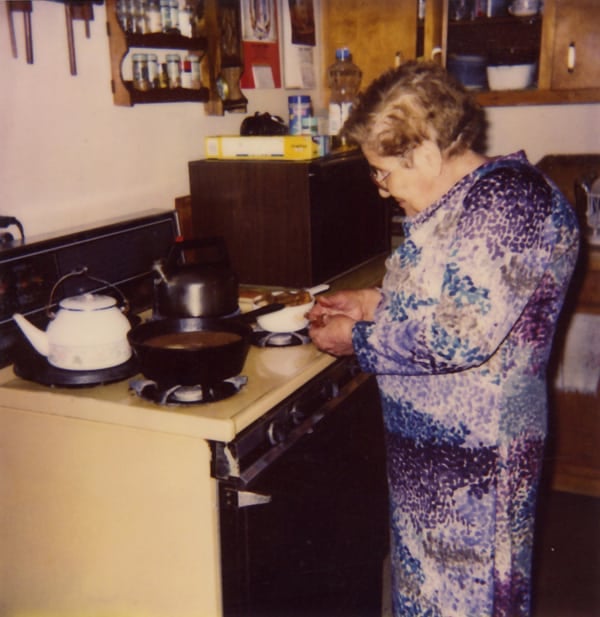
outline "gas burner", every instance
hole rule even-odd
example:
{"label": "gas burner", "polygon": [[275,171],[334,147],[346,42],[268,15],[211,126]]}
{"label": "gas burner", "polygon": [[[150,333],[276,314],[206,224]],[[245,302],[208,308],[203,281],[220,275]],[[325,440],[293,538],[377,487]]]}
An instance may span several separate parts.
{"label": "gas burner", "polygon": [[307,328],[293,332],[270,332],[262,330],[255,330],[251,337],[251,343],[258,347],[287,347],[307,344],[311,342]]}
{"label": "gas burner", "polygon": [[13,369],[15,374],[23,379],[47,386],[66,387],[88,387],[108,384],[131,378],[140,371],[136,359],[132,357],[124,363],[116,366],[94,370],[69,370],[56,367],[50,364],[47,359],[32,348],[23,338],[19,338],[13,348]]}
{"label": "gas burner", "polygon": [[194,385],[190,386],[182,385],[177,385],[162,389],[155,381],[144,379],[138,379],[130,381],[129,388],[142,399],[162,405],[179,405],[184,406],[217,402],[228,398],[238,393],[246,384],[249,379],[245,376],[236,376],[210,386]]}

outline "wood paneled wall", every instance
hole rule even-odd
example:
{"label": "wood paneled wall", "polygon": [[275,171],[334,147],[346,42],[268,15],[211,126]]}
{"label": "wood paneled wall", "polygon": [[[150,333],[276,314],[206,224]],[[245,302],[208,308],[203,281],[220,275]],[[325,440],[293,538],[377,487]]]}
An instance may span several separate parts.
{"label": "wood paneled wall", "polygon": [[[336,47],[349,47],[354,61],[363,71],[362,89],[383,71],[393,66],[396,52],[400,51],[405,59],[414,58],[416,54],[417,24],[417,0],[321,0],[323,32],[323,66],[325,70],[334,61]],[[323,78],[326,85],[326,73]]]}

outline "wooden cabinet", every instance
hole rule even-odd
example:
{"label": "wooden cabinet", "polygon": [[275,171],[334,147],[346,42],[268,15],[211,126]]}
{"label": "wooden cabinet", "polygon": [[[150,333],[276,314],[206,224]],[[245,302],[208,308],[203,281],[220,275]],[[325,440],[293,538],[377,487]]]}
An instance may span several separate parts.
{"label": "wooden cabinet", "polygon": [[368,2],[361,0],[322,0],[323,44],[323,66],[326,67],[335,61],[335,50],[340,47],[349,46],[354,61],[363,71],[362,86],[363,88],[384,70],[393,66],[396,53],[400,52],[405,59],[414,58],[416,53],[417,35],[417,0],[372,0]]}
{"label": "wooden cabinet", "polygon": [[196,161],[189,163],[193,234],[197,236],[221,235],[225,238],[233,267],[241,283],[303,287],[320,283],[390,251],[389,204],[381,198],[370,179],[366,162],[357,152],[342,155],[333,155],[308,161],[230,160],[208,160]]}
{"label": "wooden cabinet", "polygon": [[512,91],[481,91],[477,96],[482,105],[489,106],[600,101],[600,66],[597,61],[600,51],[600,4],[595,0],[545,0],[543,14],[531,17],[479,17],[472,20],[451,21],[449,11],[449,0],[426,0],[426,13],[424,21],[417,18],[417,0],[374,0],[369,3],[341,0],[323,0],[324,67],[331,63],[336,47],[343,45],[350,46],[355,61],[363,70],[363,87],[386,68],[393,65],[396,52],[400,51],[404,59],[419,57],[436,59],[445,64],[448,53],[475,53],[489,55],[512,53],[537,59],[538,65],[537,87]]}
{"label": "wooden cabinet", "polygon": [[504,17],[480,18],[470,21],[453,21],[449,19],[448,8],[449,0],[437,0],[432,3],[432,13],[427,13],[426,20],[431,19],[438,27],[425,30],[424,52],[430,55],[436,47],[443,49],[441,56],[444,61],[450,53],[482,53],[488,56],[510,52],[519,57],[537,59],[538,67],[537,87],[512,91],[484,91],[478,94],[479,101],[485,106],[600,101],[600,72],[596,59],[600,51],[600,7],[595,0],[545,0],[542,14],[531,17]]}
{"label": "wooden cabinet", "polygon": [[556,0],[547,3],[544,18],[546,27],[543,72],[541,76],[542,86],[558,92],[566,91],[577,92],[592,88],[596,89],[596,101],[600,87],[600,64],[598,60],[600,53],[600,4],[595,0]]}

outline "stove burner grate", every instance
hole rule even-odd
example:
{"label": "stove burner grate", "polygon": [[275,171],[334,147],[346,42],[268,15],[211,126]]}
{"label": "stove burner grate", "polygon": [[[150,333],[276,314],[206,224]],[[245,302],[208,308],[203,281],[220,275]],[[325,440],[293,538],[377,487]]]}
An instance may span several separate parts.
{"label": "stove burner grate", "polygon": [[176,405],[185,406],[217,402],[235,395],[245,386],[248,380],[247,376],[237,376],[209,386],[195,385],[190,386],[184,385],[175,385],[168,388],[161,388],[154,380],[140,379],[132,380],[129,384],[129,389],[142,399],[162,405]]}
{"label": "stove burner grate", "polygon": [[251,337],[252,344],[258,347],[288,347],[309,344],[311,341],[307,328],[293,332],[270,332],[262,330],[255,330]]}

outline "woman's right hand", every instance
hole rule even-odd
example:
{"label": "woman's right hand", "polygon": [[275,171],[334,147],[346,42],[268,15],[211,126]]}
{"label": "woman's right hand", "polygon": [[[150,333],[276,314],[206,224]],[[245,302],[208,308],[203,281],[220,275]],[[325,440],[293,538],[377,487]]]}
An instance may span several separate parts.
{"label": "woman's right hand", "polygon": [[327,316],[342,315],[348,317],[354,321],[358,321],[365,320],[369,321],[373,319],[374,311],[381,297],[380,291],[373,289],[364,289],[362,290],[346,290],[327,295],[322,295],[317,298],[315,304],[307,316],[310,323],[317,326]]}

